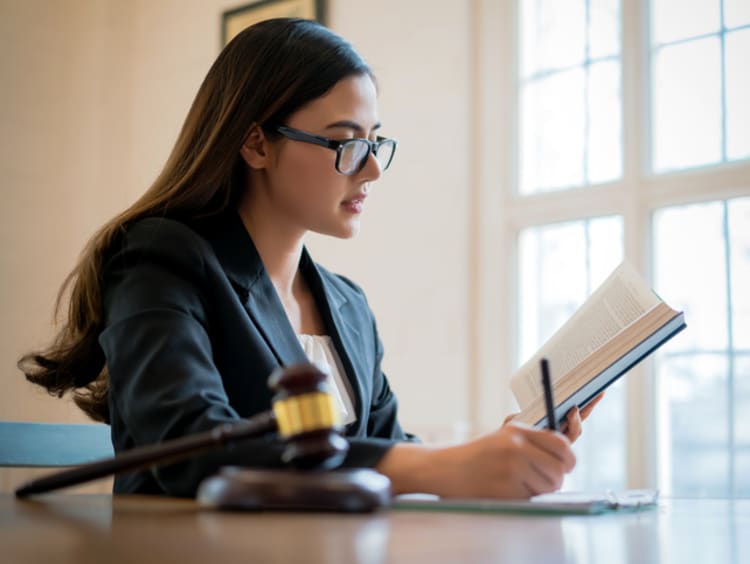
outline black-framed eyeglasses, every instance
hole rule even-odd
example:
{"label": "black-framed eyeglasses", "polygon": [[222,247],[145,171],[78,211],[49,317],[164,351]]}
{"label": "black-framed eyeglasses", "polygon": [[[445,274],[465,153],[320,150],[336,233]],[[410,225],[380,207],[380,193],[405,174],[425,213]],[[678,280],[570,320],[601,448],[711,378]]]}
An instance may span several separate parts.
{"label": "black-framed eyeglasses", "polygon": [[357,138],[341,140],[335,140],[322,136],[312,134],[293,128],[281,125],[269,126],[274,131],[289,139],[322,146],[336,151],[336,161],[335,165],[338,172],[347,176],[359,173],[364,167],[371,152],[375,155],[382,171],[387,170],[393,159],[397,144],[396,140],[378,136],[375,141],[362,138]]}

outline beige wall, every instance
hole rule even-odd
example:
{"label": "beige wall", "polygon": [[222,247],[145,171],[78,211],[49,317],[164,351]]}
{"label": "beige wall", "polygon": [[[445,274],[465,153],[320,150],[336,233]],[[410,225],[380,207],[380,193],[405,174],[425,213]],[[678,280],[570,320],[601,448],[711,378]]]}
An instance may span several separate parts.
{"label": "beige wall", "polygon": [[[83,420],[68,401],[49,398],[26,383],[14,365],[20,352],[44,343],[52,333],[50,322],[54,295],[80,249],[97,226],[140,194],[153,179],[166,157],[199,84],[218,51],[220,12],[241,2],[221,0],[28,0],[0,0],[0,73],[4,84],[0,92],[2,204],[0,211],[0,305],[4,321],[0,329],[0,361],[5,385],[0,401],[0,420]],[[355,279],[366,289],[386,347],[385,368],[401,400],[403,423],[425,435],[451,439],[476,418],[478,353],[472,341],[479,324],[487,322],[471,298],[476,287],[476,175],[472,173],[476,96],[474,31],[482,2],[415,0],[330,0],[328,24],[353,42],[375,69],[380,83],[380,111],[385,133],[400,139],[397,161],[369,198],[361,235],[353,242],[311,237],[309,245],[318,261]]]}
{"label": "beige wall", "polygon": [[53,400],[27,385],[14,364],[18,355],[29,347],[43,344],[52,335],[50,323],[56,290],[72,265],[85,240],[100,222],[128,201],[123,189],[128,174],[130,141],[122,132],[128,101],[127,92],[114,86],[115,70],[123,68],[127,55],[128,29],[120,27],[115,9],[105,4],[32,0],[28,2],[3,1],[0,10],[1,31],[0,70],[4,85],[0,90],[0,121],[2,125],[0,156],[3,203],[0,210],[0,309],[4,320],[0,328],[0,355],[4,392],[0,400],[0,419],[67,419],[77,415],[67,402]]}

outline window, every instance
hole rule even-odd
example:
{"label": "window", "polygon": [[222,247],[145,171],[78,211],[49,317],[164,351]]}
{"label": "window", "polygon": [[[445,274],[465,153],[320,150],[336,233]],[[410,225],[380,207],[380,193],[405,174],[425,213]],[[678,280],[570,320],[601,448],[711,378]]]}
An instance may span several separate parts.
{"label": "window", "polygon": [[521,144],[520,193],[527,194],[604,182],[619,178],[622,173],[622,154],[620,82],[621,71],[618,0],[584,1],[539,0],[531,2],[521,2],[522,47],[520,51]]}
{"label": "window", "polygon": [[660,481],[665,489],[684,495],[721,497],[750,494],[750,335],[750,237],[750,197],[664,208],[654,214],[654,270],[656,286],[684,310],[693,327],[658,360],[659,387],[658,404],[662,434],[658,450],[662,455]]}
{"label": "window", "polygon": [[[528,228],[521,233],[519,247],[521,282],[519,286],[521,358],[528,358],[567,320],[592,292],[622,260],[622,216],[610,216]],[[608,392],[607,409],[598,410],[592,417],[593,423],[576,446],[580,462],[575,472],[566,483],[566,487],[579,490],[590,489],[623,488],[625,483],[625,470],[624,449],[617,447],[625,441],[624,410],[624,398],[622,384],[618,381]]]}
{"label": "window", "polygon": [[651,4],[651,33],[650,56],[652,63],[652,115],[653,169],[657,172],[677,170],[747,158],[750,154],[750,105],[750,75],[747,71],[747,55],[750,51],[750,9],[740,0],[655,0]]}
{"label": "window", "polygon": [[516,278],[503,305],[518,312],[510,332],[514,337],[513,365],[519,366],[559,327],[625,255],[641,270],[673,307],[685,310],[688,329],[610,389],[575,448],[580,463],[565,485],[571,489],[659,487],[676,495],[750,495],[750,296],[744,288],[750,287],[750,75],[745,68],[750,57],[750,4],[745,0],[652,0],[648,2],[621,2],[617,0],[520,0],[514,4],[517,37],[505,61],[516,60],[515,97],[509,100],[517,114],[509,146],[516,147],[512,172],[500,181],[507,187],[502,213],[513,235],[502,239]]}

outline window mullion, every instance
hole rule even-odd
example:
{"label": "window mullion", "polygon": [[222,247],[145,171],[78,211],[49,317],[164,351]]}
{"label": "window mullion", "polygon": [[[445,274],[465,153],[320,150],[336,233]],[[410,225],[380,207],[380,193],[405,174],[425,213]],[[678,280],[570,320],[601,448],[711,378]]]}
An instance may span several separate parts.
{"label": "window mullion", "polygon": [[[623,204],[625,256],[642,270],[648,265],[649,235],[649,220],[646,189],[643,181],[650,167],[649,95],[649,63],[648,0],[637,2],[622,2],[622,63],[623,185],[625,200]],[[647,377],[652,371],[652,362],[648,361],[634,369],[626,381],[626,418],[628,422],[626,466],[626,486],[631,487],[652,487],[656,480],[655,463],[656,446],[653,438],[654,404],[655,396],[652,378]]]}
{"label": "window mullion", "polygon": [[721,82],[720,86],[721,90],[721,149],[722,161],[727,162],[727,106],[726,83],[726,29],[724,21],[724,0],[719,0],[720,18],[720,35],[719,33],[720,46]]}
{"label": "window mullion", "polygon": [[509,218],[515,230],[520,230],[526,227],[581,219],[596,216],[621,214],[628,198],[628,188],[626,183],[619,182],[609,184],[572,190],[544,193],[531,196],[517,196],[508,199],[505,203]]}
{"label": "window mullion", "polygon": [[694,170],[656,175],[648,175],[639,182],[640,191],[643,197],[644,204],[651,210],[667,206],[721,199],[730,199],[736,197],[750,195],[750,185],[747,180],[750,176],[750,162],[739,162],[713,167],[707,167],[701,170]]}
{"label": "window mullion", "polygon": [[726,290],[727,298],[726,302],[727,328],[727,366],[728,370],[727,381],[727,414],[728,430],[729,472],[728,481],[730,498],[736,494],[735,463],[735,431],[734,427],[735,413],[734,392],[735,368],[735,353],[733,329],[732,279],[731,246],[729,223],[729,203],[724,199],[723,204],[723,220],[722,224],[724,239],[725,265]]}

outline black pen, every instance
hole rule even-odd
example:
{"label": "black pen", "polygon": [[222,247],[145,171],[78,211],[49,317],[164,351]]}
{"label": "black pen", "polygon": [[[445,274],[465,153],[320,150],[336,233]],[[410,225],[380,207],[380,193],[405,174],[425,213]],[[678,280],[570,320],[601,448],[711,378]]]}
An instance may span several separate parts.
{"label": "black pen", "polygon": [[554,408],[554,399],[547,358],[542,358],[540,362],[542,375],[542,384],[544,392],[546,409],[547,423],[548,428],[553,431],[558,431],[558,426]]}

